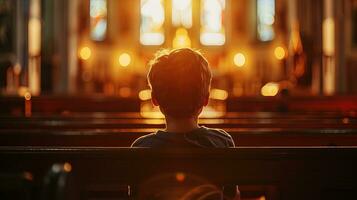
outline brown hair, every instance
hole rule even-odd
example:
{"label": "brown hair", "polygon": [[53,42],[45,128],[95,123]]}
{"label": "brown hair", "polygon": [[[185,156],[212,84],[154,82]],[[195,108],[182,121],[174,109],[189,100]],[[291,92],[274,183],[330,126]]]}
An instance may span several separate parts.
{"label": "brown hair", "polygon": [[182,48],[180,49],[175,49],[171,51],[167,50],[162,50],[157,53],[154,59],[149,62],[150,70],[148,74],[148,81],[151,88],[153,97],[157,100],[161,110],[167,115],[178,118],[190,117],[197,113],[203,106],[203,101],[208,97],[211,79],[212,75],[207,61],[199,51],[188,48]]}

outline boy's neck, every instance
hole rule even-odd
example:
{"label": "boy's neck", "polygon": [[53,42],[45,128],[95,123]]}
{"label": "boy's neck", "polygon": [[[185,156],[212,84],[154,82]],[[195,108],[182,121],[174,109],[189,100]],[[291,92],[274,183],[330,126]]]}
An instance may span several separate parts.
{"label": "boy's neck", "polygon": [[199,128],[198,121],[198,117],[186,118],[179,119],[175,118],[167,117],[167,116],[165,117],[166,121],[166,132],[182,133],[191,131],[195,129]]}

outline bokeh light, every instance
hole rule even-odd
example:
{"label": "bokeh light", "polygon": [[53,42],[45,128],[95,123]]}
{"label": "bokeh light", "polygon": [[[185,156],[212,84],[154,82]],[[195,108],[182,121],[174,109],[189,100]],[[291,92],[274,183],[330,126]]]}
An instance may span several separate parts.
{"label": "bokeh light", "polygon": [[234,57],[234,64],[239,67],[243,67],[244,66],[246,62],[246,58],[245,58],[244,54],[240,53],[237,53]]}
{"label": "bokeh light", "polygon": [[92,53],[90,48],[88,47],[84,47],[82,48],[81,49],[79,55],[82,60],[89,60],[91,56]]}
{"label": "bokeh light", "polygon": [[143,101],[150,100],[151,98],[151,90],[142,90],[141,92],[140,90],[138,97],[139,95],[139,99]]}
{"label": "bokeh light", "polygon": [[278,94],[279,90],[279,84],[277,83],[271,82],[266,84],[262,87],[261,91],[261,95],[264,96],[276,96]]}
{"label": "bokeh light", "polygon": [[118,60],[120,65],[120,66],[125,67],[129,66],[131,62],[131,56],[127,53],[124,53],[120,54],[120,55]]}
{"label": "bokeh light", "polygon": [[274,51],[274,54],[277,59],[280,60],[284,59],[286,55],[285,50],[284,48],[279,46],[280,47],[276,47]]}

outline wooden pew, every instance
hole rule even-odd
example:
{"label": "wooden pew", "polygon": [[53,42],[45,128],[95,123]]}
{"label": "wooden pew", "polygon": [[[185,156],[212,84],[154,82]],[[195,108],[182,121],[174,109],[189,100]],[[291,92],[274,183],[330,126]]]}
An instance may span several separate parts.
{"label": "wooden pew", "polygon": [[[343,112],[357,111],[357,96],[335,96],[329,97],[315,96],[313,97],[250,97],[228,98],[226,101],[227,111],[232,112],[300,112],[310,112],[312,111],[319,112],[334,111]],[[93,95],[95,96],[49,96],[31,97],[32,113],[46,113],[48,114],[72,112],[140,112],[140,100],[137,98],[123,98],[99,96]],[[24,112],[24,97],[0,97],[0,113],[3,113],[19,115]]]}
{"label": "wooden pew", "polygon": [[[164,127],[164,119],[119,119],[121,118],[113,119],[98,119],[94,118],[90,119],[84,118],[83,119],[79,118],[56,119],[46,118],[41,119],[31,118],[21,118],[17,119],[8,119],[0,120],[0,129],[7,129],[21,128],[28,129],[56,129],[54,130],[63,129],[98,129],[133,128],[160,128]],[[333,128],[337,128],[348,129],[357,128],[357,118],[342,118],[338,117],[334,118],[312,118],[304,117],[306,118],[299,117],[301,118],[268,118],[256,119],[252,118],[242,119],[200,119],[199,123],[203,125],[219,128],[306,128],[314,129]]]}
{"label": "wooden pew", "polygon": [[22,147],[0,147],[0,171],[7,172],[28,171],[34,176],[34,184],[41,184],[45,173],[54,163],[67,163],[71,165],[69,169],[75,178],[78,185],[77,190],[84,199],[91,199],[91,194],[99,192],[117,194],[119,187],[125,185],[140,185],[146,181],[164,174],[171,174],[172,180],[184,184],[192,177],[200,177],[208,182],[220,185],[231,184],[239,184],[244,198],[245,188],[251,187],[262,190],[262,194],[269,195],[265,199],[346,199],[355,197],[357,186],[355,182],[357,175],[357,148],[349,147],[329,148],[323,147],[283,148],[246,148],[224,149],[132,149],[118,148],[44,148]]}
{"label": "wooden pew", "polygon": [[[22,129],[0,130],[0,146],[60,146],[64,147],[79,146],[94,146],[117,147],[128,147],[139,137],[156,131],[156,129],[139,129],[111,129],[79,130],[44,130],[38,129],[28,130]],[[236,145],[241,147],[256,146],[357,146],[357,129],[351,129],[279,129],[267,128],[263,129],[249,128],[235,128],[233,129],[225,129],[231,134]]]}
{"label": "wooden pew", "polygon": [[305,111],[309,112],[314,111],[357,111],[357,96],[317,96],[295,97],[285,97],[279,96],[277,97],[248,97],[228,98],[226,102],[227,106],[227,110],[231,112],[242,112],[246,111],[253,112],[251,111],[262,112],[273,112],[279,111],[284,112]]}
{"label": "wooden pew", "polygon": [[[57,114],[69,112],[140,112],[140,100],[137,98],[119,98],[115,97],[95,96],[52,96],[45,96],[33,97],[28,101],[31,105],[31,109],[32,113],[53,114]],[[18,97],[15,96],[11,97],[0,97],[0,113],[11,114],[18,116],[24,113],[25,107],[25,99],[22,97]]]}
{"label": "wooden pew", "polygon": [[[0,116],[0,145],[8,145],[63,146],[128,146],[137,138],[141,136],[155,131],[164,127],[164,119],[151,119],[143,118],[137,113],[91,113],[85,114],[77,113],[77,115],[37,115],[30,117]],[[213,128],[223,128],[231,134],[237,145],[242,146],[344,146],[346,145],[353,146],[357,144],[357,120],[355,116],[350,113],[328,113],[322,116],[317,113],[308,113],[305,115],[302,113],[272,113],[228,113],[224,117],[217,119],[204,118],[200,120],[201,124]]]}

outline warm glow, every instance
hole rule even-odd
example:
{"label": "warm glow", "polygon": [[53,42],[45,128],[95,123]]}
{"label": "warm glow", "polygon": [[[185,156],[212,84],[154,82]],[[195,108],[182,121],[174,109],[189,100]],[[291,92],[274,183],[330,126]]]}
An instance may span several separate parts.
{"label": "warm glow", "polygon": [[191,41],[188,34],[187,30],[183,28],[178,28],[180,29],[177,29],[175,37],[173,40],[173,48],[178,48],[191,47]]}
{"label": "warm glow", "polygon": [[26,117],[30,117],[32,114],[32,104],[30,100],[31,100],[31,94],[30,92],[26,92],[24,95],[25,103],[25,115]]}
{"label": "warm glow", "polygon": [[184,181],[186,177],[184,173],[179,172],[177,173],[176,174],[176,180],[179,182],[183,182]]}
{"label": "warm glow", "polygon": [[143,118],[156,119],[163,119],[165,116],[159,111],[141,111],[140,114]]}
{"label": "warm glow", "polygon": [[200,42],[204,45],[219,46],[223,45],[225,42],[225,37],[224,18],[225,4],[225,0],[201,0],[201,19]]}
{"label": "warm glow", "polygon": [[86,60],[90,59],[91,55],[91,49],[88,47],[83,47],[82,49],[81,47],[80,54],[79,52],[80,57],[82,60]]}
{"label": "warm glow", "polygon": [[333,56],[335,52],[335,26],[334,19],[332,18],[328,18],[323,21],[323,51],[325,55],[329,56]]}
{"label": "warm glow", "polygon": [[29,88],[24,86],[20,86],[18,89],[18,91],[17,91],[19,96],[20,96],[24,97],[27,92],[29,92]]}
{"label": "warm glow", "polygon": [[243,67],[245,65],[246,61],[246,60],[245,56],[241,53],[237,53],[234,57],[234,64],[239,67]]}
{"label": "warm glow", "polygon": [[300,34],[300,30],[299,25],[298,23],[294,23],[292,26],[291,39],[292,51],[295,53],[301,53],[303,52],[303,48]]}
{"label": "warm glow", "polygon": [[349,118],[343,118],[342,120],[343,124],[349,124],[350,122]]}
{"label": "warm glow", "polygon": [[71,172],[72,170],[72,165],[71,164],[66,162],[63,166],[64,171],[67,172]]}
{"label": "warm glow", "polygon": [[211,89],[210,93],[210,97],[211,99],[220,100],[226,100],[228,97],[228,92],[224,90],[218,89]]}
{"label": "warm glow", "polygon": [[29,43],[29,53],[31,56],[35,56],[40,54],[41,46],[41,24],[40,20],[36,18],[33,18],[29,20],[29,29],[28,33]]}
{"label": "warm glow", "polygon": [[119,91],[119,95],[122,97],[127,98],[131,96],[131,92],[132,92],[130,87],[122,87],[124,88],[120,88]]}
{"label": "warm glow", "polygon": [[139,99],[143,101],[146,101],[151,99],[151,90],[143,90],[139,92]]}
{"label": "warm glow", "polygon": [[122,53],[119,57],[118,61],[119,61],[120,66],[125,67],[129,66],[131,62],[131,56],[127,53]]}
{"label": "warm glow", "polygon": [[140,36],[140,40],[141,44],[146,45],[160,45],[164,43],[164,27],[163,27],[165,20],[165,11],[163,3],[163,0],[141,0],[141,15]]}
{"label": "warm glow", "polygon": [[41,48],[41,23],[40,18],[41,12],[41,4],[40,0],[31,0],[30,3],[30,16],[28,24],[28,48],[30,56],[36,56],[40,54]]}
{"label": "warm glow", "polygon": [[258,200],[266,200],[266,197],[265,196],[261,196],[261,198],[260,196]]}
{"label": "warm glow", "polygon": [[29,53],[27,70],[28,76],[28,86],[30,90],[33,95],[39,95],[41,91],[41,53],[41,0],[29,0],[29,6],[28,33],[28,55]]}
{"label": "warm glow", "polygon": [[31,101],[31,93],[30,92],[26,92],[24,95],[25,100],[29,101],[30,99]]}
{"label": "warm glow", "polygon": [[192,26],[192,0],[172,0],[172,22],[173,26],[178,27],[182,26],[186,28],[191,28]]}
{"label": "warm glow", "polygon": [[285,50],[284,48],[279,46],[280,47],[276,47],[274,51],[275,57],[279,60],[280,60],[284,59],[286,55]]}
{"label": "warm glow", "polygon": [[261,90],[261,94],[264,96],[276,96],[278,94],[279,90],[279,84],[271,82],[263,86]]}

